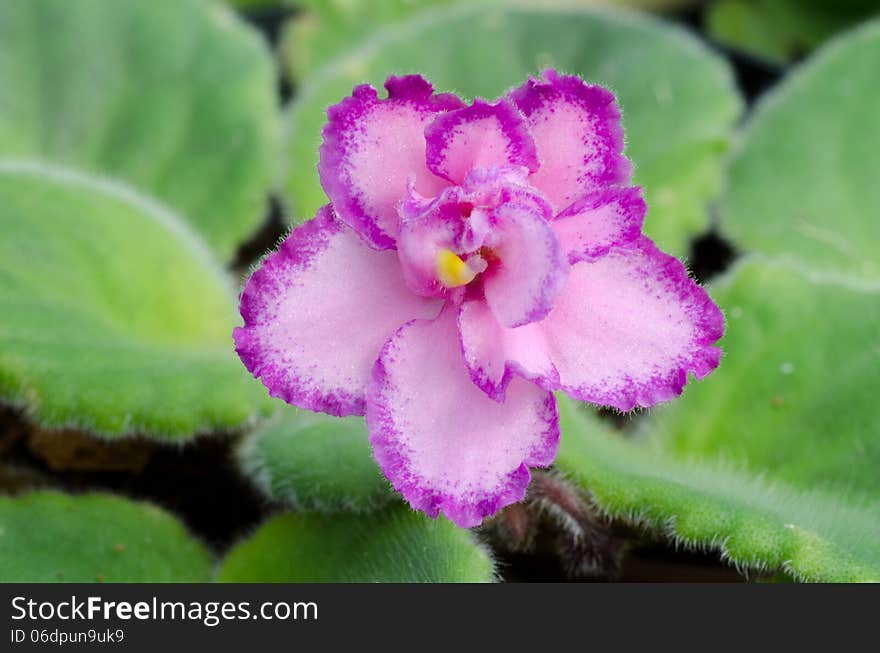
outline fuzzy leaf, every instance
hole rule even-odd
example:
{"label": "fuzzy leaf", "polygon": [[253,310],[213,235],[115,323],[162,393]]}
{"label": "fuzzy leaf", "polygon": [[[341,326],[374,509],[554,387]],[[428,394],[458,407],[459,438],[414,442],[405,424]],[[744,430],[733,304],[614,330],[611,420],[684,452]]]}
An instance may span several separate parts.
{"label": "fuzzy leaf", "polygon": [[251,435],[243,444],[239,453],[242,468],[271,499],[284,502],[299,510],[329,512],[344,510],[369,511],[386,505],[396,496],[373,459],[364,420],[360,417],[339,418],[290,408],[283,411]]}
{"label": "fuzzy leaf", "polygon": [[[365,34],[370,34],[379,28],[401,22],[426,8],[449,6],[466,0],[384,0],[380,3],[373,0],[348,0],[344,2],[321,0],[285,0],[298,5],[298,11],[285,26],[282,36],[281,56],[283,65],[293,80],[298,81],[352,46],[360,44]],[[650,10],[665,10],[693,4],[695,0],[605,0],[604,4],[613,4]],[[531,7],[566,5],[572,7],[596,5],[597,0],[530,0]],[[273,0],[232,0],[240,4],[259,2],[269,2]],[[488,4],[493,0],[482,0],[483,4]],[[500,2],[508,0],[494,0]]]}
{"label": "fuzzy leaf", "polygon": [[395,506],[382,512],[365,515],[342,513],[335,515],[285,513],[272,518],[251,537],[231,551],[221,565],[217,579],[222,582],[487,582],[493,579],[493,563],[484,550],[475,544],[469,532],[458,528],[445,519],[432,520],[403,506]]}
{"label": "fuzzy leaf", "polygon": [[343,2],[328,2],[324,0],[298,0],[299,12],[285,25],[282,37],[281,55],[283,64],[293,80],[299,80],[350,47],[352,43],[361,41],[364,34],[370,33],[383,26],[399,22],[426,7],[454,4],[461,0],[386,0],[379,2],[368,0],[358,0]]}
{"label": "fuzzy leaf", "polygon": [[817,275],[807,276],[781,263],[752,261],[741,264],[733,276],[713,288],[713,294],[727,312],[728,331],[721,344],[726,354],[721,366],[712,376],[690,387],[685,398],[656,412],[657,428],[670,432],[666,446],[679,454],[723,456],[727,462],[773,472],[774,477],[805,489],[814,488],[857,494],[880,501],[880,411],[875,394],[880,385],[880,290],[866,290]]}
{"label": "fuzzy leaf", "polygon": [[689,237],[704,230],[709,220],[705,204],[716,194],[720,179],[720,163],[741,105],[727,64],[681,29],[646,16],[577,10],[558,10],[464,5],[449,9],[423,12],[414,18],[380,32],[357,49],[345,53],[305,82],[289,115],[289,165],[286,188],[293,215],[300,221],[310,218],[326,200],[315,168],[326,108],[349,94],[354,84],[365,80],[379,87],[388,74],[422,73],[441,91],[454,90],[466,96],[495,97],[544,68],[554,66],[614,89],[622,105],[630,155],[636,165],[636,181],[645,186],[650,209],[645,230],[665,248],[680,254],[686,251]]}
{"label": "fuzzy leaf", "polygon": [[748,250],[789,258],[808,268],[828,274],[844,275],[876,287],[880,286],[880,186],[876,179],[880,161],[880,93],[877,85],[880,56],[880,19],[834,40],[762,100],[745,132],[743,141],[730,166],[728,190],[721,204],[721,228],[736,244]]}
{"label": "fuzzy leaf", "polygon": [[166,209],[122,185],[59,168],[0,160],[0,325],[0,400],[22,406],[43,426],[80,428],[107,436],[136,433],[160,437],[190,437],[197,431],[236,428],[272,407],[261,386],[249,376],[239,362],[232,346],[231,331],[236,322],[235,300],[226,275],[199,239]]}
{"label": "fuzzy leaf", "polygon": [[559,466],[580,481],[606,513],[650,525],[691,546],[717,549],[741,567],[772,571],[783,570],[797,578],[812,581],[879,581],[880,573],[880,485],[876,471],[880,462],[880,415],[875,396],[880,383],[880,293],[818,277],[809,278],[784,263],[751,260],[740,265],[732,276],[713,288],[713,295],[728,314],[728,330],[721,342],[726,354],[719,369],[703,381],[690,385],[682,398],[657,411],[644,425],[642,437],[627,442],[621,435],[604,433],[565,403],[564,434]]}
{"label": "fuzzy leaf", "polygon": [[256,228],[265,215],[273,173],[277,115],[274,62],[260,37],[223,5],[201,0],[150,2],[135,0],[6,0],[0,4],[0,157],[44,159],[119,177],[169,204],[200,231],[223,260],[231,258],[240,242]]}
{"label": "fuzzy leaf", "polygon": [[88,494],[73,496],[45,490],[12,498],[0,497],[0,582],[204,582],[210,579],[213,561],[205,547],[186,532],[178,520],[158,507],[105,494]]}
{"label": "fuzzy leaf", "polygon": [[706,6],[706,23],[709,34],[720,42],[778,63],[784,63],[793,60],[815,48],[834,33],[876,13],[880,8],[876,0],[839,0],[832,3],[825,0],[719,0]]}

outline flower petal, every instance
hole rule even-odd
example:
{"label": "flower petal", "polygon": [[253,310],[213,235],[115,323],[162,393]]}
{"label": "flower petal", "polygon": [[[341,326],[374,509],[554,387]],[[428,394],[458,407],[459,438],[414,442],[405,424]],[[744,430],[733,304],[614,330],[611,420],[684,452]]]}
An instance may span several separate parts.
{"label": "flower petal", "polygon": [[391,482],[413,507],[435,518],[440,511],[461,527],[477,526],[483,518],[524,497],[530,477],[528,467],[550,465],[556,456],[559,434],[556,406],[553,395],[520,378],[511,381],[505,404],[494,402],[471,383],[459,350],[455,309],[449,308],[433,321],[414,321],[402,327],[386,345],[374,369],[373,381],[368,389],[367,422],[376,459]]}
{"label": "flower petal", "polygon": [[459,315],[459,329],[462,352],[472,381],[491,398],[500,402],[504,401],[506,389],[514,374],[537,382],[548,389],[558,388],[560,383],[558,374],[550,359],[545,335],[539,323],[535,322],[511,329],[502,327],[486,303],[479,300],[468,300],[461,305]]}
{"label": "flower petal", "polygon": [[723,314],[703,289],[690,279],[682,263],[657,249],[651,241],[643,237],[626,247],[612,249],[606,256],[574,265],[553,309],[544,321],[509,330],[493,322],[487,312],[463,304],[460,321],[463,352],[474,382],[491,396],[504,396],[505,385],[515,375],[525,376],[548,389],[560,389],[581,400],[628,411],[637,406],[647,407],[680,395],[690,372],[701,379],[718,366],[722,350],[712,345],[723,335]]}
{"label": "flower petal", "polygon": [[703,289],[690,279],[684,266],[679,260],[660,251],[649,239],[643,237],[627,248],[617,248],[598,260],[575,265],[553,311],[541,325],[545,333],[551,358],[559,374],[562,389],[579,399],[628,411],[636,406],[647,407],[680,395],[691,371],[697,379],[703,377],[719,365],[721,350],[713,345],[723,334],[724,324],[722,313]]}
{"label": "flower petal", "polygon": [[248,280],[241,297],[241,312],[246,325],[234,330],[236,349],[245,365],[269,389],[270,394],[302,408],[338,415],[364,414],[364,389],[370,380],[372,366],[385,341],[402,324],[415,318],[433,318],[438,312],[442,303],[414,296],[405,285],[395,252],[372,250],[354,232],[337,220],[328,205],[314,219],[294,229],[278,250],[267,258]]}
{"label": "flower petal", "polygon": [[433,94],[432,85],[418,75],[389,77],[385,84],[388,94],[387,99],[379,99],[373,87],[366,85],[356,86],[351,97],[328,109],[328,123],[324,128],[318,168],[322,185],[342,221],[354,229],[375,248],[393,248],[397,234],[397,205],[406,195],[408,179],[413,176],[416,190],[426,196],[436,195],[447,183],[433,175],[425,165],[424,128],[438,113],[461,107],[463,103],[453,94]]}
{"label": "flower petal", "polygon": [[470,106],[439,115],[426,127],[425,136],[427,145],[426,156],[428,168],[437,175],[458,185],[462,184],[470,171],[476,168],[511,166],[523,166],[532,172],[538,170],[538,161],[534,143],[521,115],[513,104],[504,98],[492,104],[477,98]]}
{"label": "flower petal", "polygon": [[634,241],[640,236],[646,209],[646,205],[639,187],[612,187],[588,193],[558,214],[552,223],[570,263],[597,258],[605,254],[613,247],[618,247]]}
{"label": "flower petal", "polygon": [[567,206],[588,191],[605,186],[630,183],[631,163],[622,155],[624,143],[620,112],[613,93],[601,87],[587,84],[577,77],[558,75],[553,69],[543,72],[543,80],[532,78],[522,86],[512,91],[509,96],[525,116],[536,145],[540,168],[530,177],[531,184],[545,194],[557,211]]}
{"label": "flower petal", "polygon": [[514,197],[498,207],[493,214],[494,227],[487,237],[485,243],[499,260],[483,274],[483,286],[486,300],[501,324],[507,327],[515,327],[542,319],[552,308],[553,302],[563,285],[569,267],[553,227],[536,209],[537,205],[529,201],[520,201]]}

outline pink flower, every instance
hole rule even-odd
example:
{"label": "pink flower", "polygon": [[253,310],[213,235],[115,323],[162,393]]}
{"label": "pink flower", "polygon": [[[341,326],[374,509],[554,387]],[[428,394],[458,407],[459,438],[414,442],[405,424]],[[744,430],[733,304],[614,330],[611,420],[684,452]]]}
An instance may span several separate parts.
{"label": "pink flower", "polygon": [[639,188],[630,186],[631,165],[624,155],[619,109],[610,91],[549,70],[491,104],[480,99],[468,106],[451,94],[434,94],[431,85],[419,76],[389,77],[384,100],[369,86],[357,86],[351,96],[329,110],[318,171],[330,201],[313,220],[297,228],[249,279],[240,300],[245,326],[235,330],[236,349],[245,365],[275,396],[302,408],[338,415],[365,414],[375,457],[390,482],[414,507],[434,517],[440,512],[467,528],[524,496],[532,467],[549,466],[555,458],[559,435],[554,389],[579,399],[625,411],[679,396],[690,372],[699,379],[717,367],[721,351],[713,345],[723,332],[723,315],[677,259],[663,253],[640,232],[646,208]]}

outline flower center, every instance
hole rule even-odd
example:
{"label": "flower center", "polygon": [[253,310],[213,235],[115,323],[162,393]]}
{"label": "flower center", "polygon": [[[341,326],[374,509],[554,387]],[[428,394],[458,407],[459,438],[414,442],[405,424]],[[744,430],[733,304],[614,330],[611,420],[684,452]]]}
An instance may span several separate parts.
{"label": "flower center", "polygon": [[448,288],[453,288],[465,285],[469,283],[475,278],[477,273],[461,258],[449,249],[443,248],[438,251],[436,261],[437,275],[442,284]]}
{"label": "flower center", "polygon": [[486,269],[488,265],[487,260],[481,255],[482,251],[469,256],[464,260],[449,248],[441,248],[438,252],[436,258],[436,270],[438,279],[447,288],[455,288],[469,284],[475,277]]}
{"label": "flower center", "polygon": [[413,292],[426,297],[449,297],[450,291],[467,286],[478,293],[481,282],[503,267],[502,257],[508,255],[502,241],[507,237],[499,221],[499,212],[512,203],[540,212],[547,210],[543,198],[526,184],[527,168],[500,167],[496,168],[478,168],[470,173],[462,185],[445,187],[437,197],[429,198],[419,195],[411,184],[407,195],[398,208],[401,219],[397,245],[406,283]]}

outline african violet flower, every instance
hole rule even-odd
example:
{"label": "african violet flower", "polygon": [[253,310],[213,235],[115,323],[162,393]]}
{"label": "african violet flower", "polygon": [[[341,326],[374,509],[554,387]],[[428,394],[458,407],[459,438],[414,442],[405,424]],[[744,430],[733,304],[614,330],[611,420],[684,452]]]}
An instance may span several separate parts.
{"label": "african violet flower", "polygon": [[723,316],[705,292],[690,279],[683,265],[640,234],[646,207],[639,188],[630,186],[631,165],[624,156],[620,113],[612,92],[549,70],[493,103],[478,99],[468,106],[452,94],[437,94],[421,76],[390,77],[385,84],[387,99],[365,84],[329,111],[320,151],[319,176],[330,201],[314,219],[297,228],[250,278],[240,300],[245,326],[234,331],[237,351],[248,369],[266,385],[271,395],[303,408],[338,415],[365,415],[375,458],[392,484],[414,507],[435,518],[440,511],[464,528],[524,497],[532,468],[553,463],[560,433],[553,390],[561,390],[578,399],[627,411],[679,396],[690,372],[700,379],[718,366],[721,351],[712,345],[723,333]]}

